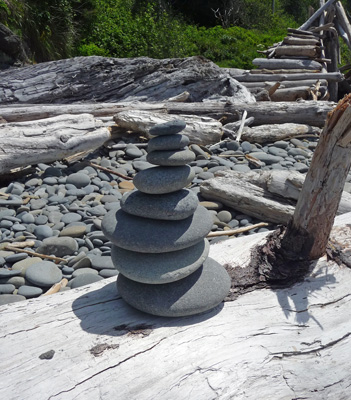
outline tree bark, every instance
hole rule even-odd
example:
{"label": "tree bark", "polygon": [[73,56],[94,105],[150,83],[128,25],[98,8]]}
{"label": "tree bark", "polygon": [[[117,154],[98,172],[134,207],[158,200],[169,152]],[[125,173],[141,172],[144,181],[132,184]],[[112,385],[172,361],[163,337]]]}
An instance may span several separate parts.
{"label": "tree bark", "polygon": [[101,121],[94,119],[93,115],[85,114],[78,115],[63,115],[34,122],[24,122],[0,124],[0,174],[4,174],[15,168],[23,167],[40,162],[48,163],[85,151],[92,150],[100,146],[111,137],[110,131],[104,126]]}

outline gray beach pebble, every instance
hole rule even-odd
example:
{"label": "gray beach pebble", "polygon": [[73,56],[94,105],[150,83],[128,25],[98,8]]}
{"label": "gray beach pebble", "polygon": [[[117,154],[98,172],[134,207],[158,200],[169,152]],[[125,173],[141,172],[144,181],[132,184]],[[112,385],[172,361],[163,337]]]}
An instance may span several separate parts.
{"label": "gray beach pebble", "polygon": [[52,262],[48,261],[43,261],[33,264],[28,267],[26,271],[25,278],[33,284],[42,287],[49,287],[58,282],[62,279],[62,274],[61,270],[57,266],[57,265]]}

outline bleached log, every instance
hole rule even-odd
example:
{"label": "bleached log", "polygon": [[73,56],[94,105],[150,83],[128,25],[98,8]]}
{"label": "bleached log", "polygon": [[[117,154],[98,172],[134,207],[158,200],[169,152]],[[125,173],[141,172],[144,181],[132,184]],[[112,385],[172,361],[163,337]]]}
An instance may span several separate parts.
{"label": "bleached log", "polygon": [[[218,201],[238,211],[267,222],[271,222],[286,225],[293,215],[298,195],[300,193],[304,179],[303,175],[297,172],[274,170],[268,171],[256,170],[246,173],[228,170],[229,171],[218,171],[214,178],[204,181],[200,188],[201,194],[204,198],[211,200]],[[348,192],[343,192],[343,197],[342,206],[337,213],[339,214],[351,211],[351,196]]]}
{"label": "bleached log", "polygon": [[246,103],[207,101],[205,102],[184,103],[168,102],[157,102],[153,103],[143,102],[99,103],[91,103],[64,105],[16,106],[0,107],[0,113],[7,121],[36,120],[34,119],[44,118],[68,112],[72,114],[87,112],[97,117],[102,116],[111,116],[123,111],[136,110],[155,112],[166,112],[170,114],[177,114],[204,116],[218,120],[224,116],[230,122],[237,121],[245,109],[248,113],[248,117],[255,117],[255,124],[260,125],[272,123],[301,123],[313,126],[323,126],[327,114],[335,105],[335,103],[329,102],[316,102],[312,101],[295,103],[290,102],[274,103]]}
{"label": "bleached log", "polygon": [[309,134],[309,135],[314,134],[319,135],[321,131],[321,128],[313,127],[308,125],[291,123],[286,123],[284,124],[269,124],[251,127],[245,127],[242,136],[244,141],[248,141],[251,143],[271,143],[279,140],[283,140],[297,136]]}
{"label": "bleached log", "polygon": [[288,37],[290,36],[283,38],[283,44],[288,45],[307,45],[314,46],[319,45],[319,40],[314,38],[309,39],[305,39],[293,37]]}
{"label": "bleached log", "polygon": [[[116,291],[115,278],[106,279],[87,286],[36,299],[1,306],[0,319],[2,344],[0,354],[2,361],[0,391],[1,398],[9,400],[41,400],[45,398],[59,400],[111,400],[115,399],[146,400],[156,399],[181,400],[192,398],[198,400],[218,399],[257,400],[258,396],[263,399],[289,399],[306,397],[310,400],[346,399],[349,388],[351,321],[348,317],[351,304],[350,288],[351,274],[350,268],[322,258],[311,265],[311,272],[305,280],[289,288],[256,290],[241,296],[235,301],[225,302],[212,311],[198,316],[170,319],[152,316],[134,310],[125,303]],[[244,271],[250,262],[251,250],[263,242],[267,234],[263,233],[223,241],[210,247],[210,256],[227,267],[229,271],[240,268]],[[335,240],[341,242],[346,249],[350,249],[350,214],[337,219],[332,235]]]}
{"label": "bleached log", "polygon": [[149,129],[155,125],[173,120],[177,118],[183,119],[186,123],[186,127],[181,133],[189,137],[191,143],[206,145],[216,143],[221,140],[222,133],[222,124],[214,119],[207,117],[201,117],[194,115],[180,115],[176,117],[172,115],[164,113],[153,113],[145,111],[131,110],[133,111],[124,111],[119,113],[114,116],[114,120],[118,126],[144,135],[150,138]]}
{"label": "bleached log", "polygon": [[316,46],[296,46],[290,45],[292,46],[280,46],[275,49],[275,53],[277,57],[288,56],[304,57],[315,58],[320,56],[320,48]]}
{"label": "bleached log", "polygon": [[315,73],[319,73],[319,70],[296,69],[253,69],[255,70],[250,70],[250,74],[277,74],[275,75],[284,74],[282,75],[288,74],[292,74]]}
{"label": "bleached log", "polygon": [[249,74],[239,75],[234,78],[240,82],[253,82],[272,81],[295,80],[324,79],[330,82],[338,82],[343,80],[343,75],[339,72],[335,72],[333,73],[314,73],[292,74],[276,74],[272,75],[264,74]]}
{"label": "bleached log", "polygon": [[[280,81],[280,88],[291,88],[301,86],[306,86],[310,87],[317,84],[319,81],[321,86],[327,86],[327,82],[326,80],[310,79],[312,80],[294,81]],[[273,86],[274,82],[243,82],[243,85],[247,87],[248,89],[255,88],[263,88],[268,90],[269,88]],[[1,114],[1,108],[0,110],[0,116]]]}
{"label": "bleached log", "polygon": [[251,62],[260,68],[277,69],[300,69],[321,70],[321,64],[315,61],[311,60],[304,60],[274,59],[256,58]]}
{"label": "bleached log", "polygon": [[279,89],[271,96],[271,100],[276,102],[289,101],[295,101],[298,99],[308,100],[310,96],[310,87],[306,86],[303,87],[299,86],[300,87],[288,88]]}
{"label": "bleached log", "polygon": [[23,167],[41,162],[47,163],[62,159],[71,155],[99,147],[111,137],[110,130],[104,127],[102,122],[96,119],[90,114],[82,114],[78,115],[63,115],[33,122],[25,122],[0,124],[0,174],[7,172],[14,168]]}
{"label": "bleached log", "polygon": [[337,1],[335,4],[335,8],[337,20],[346,34],[348,39],[348,42],[350,45],[351,41],[351,25],[349,21],[344,8],[341,2]]}

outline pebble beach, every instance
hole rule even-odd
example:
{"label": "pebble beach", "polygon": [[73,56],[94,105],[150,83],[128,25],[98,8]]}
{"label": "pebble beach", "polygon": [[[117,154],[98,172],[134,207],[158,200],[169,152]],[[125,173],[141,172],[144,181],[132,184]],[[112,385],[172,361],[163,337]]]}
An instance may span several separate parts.
{"label": "pebble beach", "polygon": [[[147,143],[130,142],[118,139],[109,142],[82,160],[70,164],[58,161],[51,164],[38,164],[32,174],[6,184],[0,183],[0,305],[42,296],[54,285],[67,278],[67,284],[59,289],[65,291],[98,281],[118,274],[111,260],[111,243],[100,230],[103,217],[121,201],[123,195],[135,189],[132,179],[138,172],[155,166],[147,161]],[[215,176],[216,171],[229,169],[244,172],[254,169],[284,169],[307,173],[319,137],[311,135],[305,138],[282,140],[264,145],[227,139],[217,144],[207,146],[191,145],[190,149],[195,153],[194,160],[189,163],[192,168],[192,180],[188,187],[198,198],[201,204],[211,212],[213,219],[212,232],[230,230],[263,222],[229,208],[220,203],[202,198],[200,194],[200,184]],[[274,224],[266,227],[253,229],[241,234],[250,234],[275,229]],[[351,175],[349,174],[344,190],[351,192]],[[211,244],[221,240],[227,240],[226,236],[209,238]],[[53,258],[44,258],[39,255],[47,255]],[[24,243],[23,251],[17,250]],[[17,247],[15,252],[9,246]]]}

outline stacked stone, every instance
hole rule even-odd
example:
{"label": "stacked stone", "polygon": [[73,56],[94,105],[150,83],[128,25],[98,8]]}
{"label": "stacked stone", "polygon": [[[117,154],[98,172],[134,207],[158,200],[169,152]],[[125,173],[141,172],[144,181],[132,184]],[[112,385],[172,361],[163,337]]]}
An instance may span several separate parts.
{"label": "stacked stone", "polygon": [[149,141],[147,161],[156,166],[138,172],[134,179],[134,184],[137,190],[125,194],[118,205],[105,216],[102,223],[102,229],[106,237],[113,243],[111,256],[114,264],[119,271],[117,282],[118,291],[127,303],[140,310],[155,315],[176,317],[196,314],[212,309],[222,301],[230,290],[230,279],[224,268],[208,256],[209,244],[206,237],[212,227],[212,218],[209,212],[199,204],[197,197],[191,190],[185,189],[193,180],[194,173],[188,164],[194,160],[195,156],[188,148],[189,138],[179,133],[185,128],[185,122],[178,120],[157,125],[150,129],[150,134],[154,137]]}

